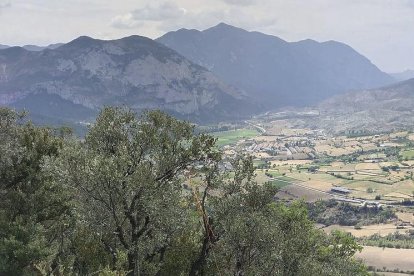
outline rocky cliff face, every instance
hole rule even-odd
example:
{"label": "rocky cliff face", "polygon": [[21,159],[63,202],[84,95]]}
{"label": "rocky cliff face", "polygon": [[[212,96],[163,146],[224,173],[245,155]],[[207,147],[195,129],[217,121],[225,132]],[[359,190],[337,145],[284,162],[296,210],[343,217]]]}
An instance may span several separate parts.
{"label": "rocky cliff face", "polygon": [[[158,108],[193,121],[211,120],[241,116],[250,112],[253,107],[240,92],[221,81],[206,69],[193,63],[174,51],[148,38],[137,36],[132,36],[123,39],[108,41],[98,40],[87,37],[81,37],[55,49],[46,49],[42,51],[30,51],[17,47],[8,48],[0,51],[0,104],[29,108],[33,110],[35,106],[43,106],[42,110],[36,109],[36,112],[43,116],[60,116],[64,119],[72,119],[73,114],[50,114],[51,105],[73,105],[84,110],[83,114],[92,114],[104,105],[126,105],[138,110]],[[71,110],[63,107],[62,110]]]}

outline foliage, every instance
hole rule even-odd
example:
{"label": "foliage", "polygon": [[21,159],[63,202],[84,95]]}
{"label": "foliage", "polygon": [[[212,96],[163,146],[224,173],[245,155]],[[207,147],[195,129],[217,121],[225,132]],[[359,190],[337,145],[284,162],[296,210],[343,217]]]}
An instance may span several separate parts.
{"label": "foliage", "polygon": [[315,222],[327,225],[337,224],[347,226],[364,225],[384,223],[396,217],[395,213],[389,208],[372,208],[365,206],[357,206],[342,202],[341,204],[334,200],[330,200],[328,201],[319,201],[315,203],[309,203],[308,205],[310,218]]}
{"label": "foliage", "polygon": [[336,232],[329,236],[314,228],[304,203],[295,203],[288,206],[273,200],[278,187],[272,184],[258,185],[255,181],[254,168],[251,156],[239,156],[232,160],[232,172],[223,171],[221,154],[215,145],[216,139],[206,134],[194,134],[194,127],[158,111],[148,111],[138,118],[132,111],[119,108],[104,108],[83,141],[77,140],[65,129],[58,131],[38,127],[22,122],[20,114],[1,108],[0,181],[0,274],[15,275],[232,275],[366,275],[364,265],[354,260],[353,256],[360,248],[350,236]]}
{"label": "foliage", "polygon": [[[61,186],[55,185],[47,174],[43,173],[42,168],[43,162],[46,157],[56,156],[63,144],[63,137],[57,136],[51,129],[39,128],[23,121],[25,114],[19,114],[1,107],[0,115],[0,170],[0,274],[19,275],[25,272],[29,267],[33,268],[35,264],[53,254],[59,254],[61,248],[57,241],[64,233],[70,220],[70,197]],[[61,135],[66,132],[62,129]]]}
{"label": "foliage", "polygon": [[377,234],[375,234],[369,237],[362,238],[361,237],[360,242],[365,245],[372,246],[392,248],[400,248],[413,249],[414,247],[414,233],[412,232],[407,233],[409,234],[404,234],[397,232],[395,233],[391,233],[384,237],[381,236]]}

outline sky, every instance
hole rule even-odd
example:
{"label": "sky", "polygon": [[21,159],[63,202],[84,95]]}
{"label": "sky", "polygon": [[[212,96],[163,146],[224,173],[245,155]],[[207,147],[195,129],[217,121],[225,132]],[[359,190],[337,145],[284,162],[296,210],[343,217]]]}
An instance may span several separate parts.
{"label": "sky", "polygon": [[44,45],[60,42],[67,42],[79,36],[84,35],[102,39],[113,39],[136,34],[156,38],[167,32],[183,28],[203,30],[223,22],[252,31],[257,31],[277,36],[288,41],[296,41],[309,38],[320,41],[334,40],[346,43],[364,55],[385,72],[398,72],[414,68],[414,0],[0,0],[0,44],[13,45],[23,45],[27,44]]}

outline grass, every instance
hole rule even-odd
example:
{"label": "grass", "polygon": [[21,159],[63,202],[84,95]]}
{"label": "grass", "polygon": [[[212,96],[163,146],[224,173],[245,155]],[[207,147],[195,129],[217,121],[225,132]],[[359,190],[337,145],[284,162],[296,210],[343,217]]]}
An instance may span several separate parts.
{"label": "grass", "polygon": [[266,172],[271,175],[273,177],[280,177],[281,175],[281,173],[279,171],[269,170]]}
{"label": "grass", "polygon": [[236,129],[238,130],[234,130],[219,132],[212,133],[212,135],[218,138],[217,145],[221,147],[222,146],[234,144],[238,142],[239,140],[252,138],[258,136],[260,133],[258,131],[251,129]]}
{"label": "grass", "polygon": [[253,166],[256,168],[260,167],[258,166],[262,166],[266,165],[266,162],[262,160],[253,160]]}
{"label": "grass", "polygon": [[409,149],[411,150],[404,150],[400,152],[400,156],[404,159],[410,160],[414,159],[414,149]]}
{"label": "grass", "polygon": [[274,186],[280,189],[281,188],[282,188],[286,186],[290,185],[290,183],[276,179],[277,180],[273,180],[272,179],[271,184]]}
{"label": "grass", "polygon": [[270,181],[271,183],[271,184],[280,189],[281,188],[290,185],[291,183],[296,181],[296,182],[298,181],[292,178],[281,175],[277,172],[273,172],[269,171],[268,173],[275,177],[274,179]]}

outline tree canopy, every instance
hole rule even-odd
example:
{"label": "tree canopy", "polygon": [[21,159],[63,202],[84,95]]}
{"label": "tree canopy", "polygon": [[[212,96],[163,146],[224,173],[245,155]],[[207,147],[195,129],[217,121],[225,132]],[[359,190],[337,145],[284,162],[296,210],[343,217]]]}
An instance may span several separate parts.
{"label": "tree canopy", "polygon": [[260,185],[256,184],[252,158],[242,155],[232,160],[225,160],[216,145],[216,139],[207,134],[195,134],[194,126],[159,111],[149,111],[138,116],[129,109],[107,107],[103,109],[83,140],[77,139],[65,129],[58,130],[35,126],[24,121],[24,116],[8,109],[0,109],[0,274],[15,275],[277,275],[366,275],[365,266],[352,257],[360,248],[350,236],[339,232],[328,235],[314,228],[313,223],[308,217],[306,206],[299,202],[288,206],[273,199],[277,189],[270,184]]}

